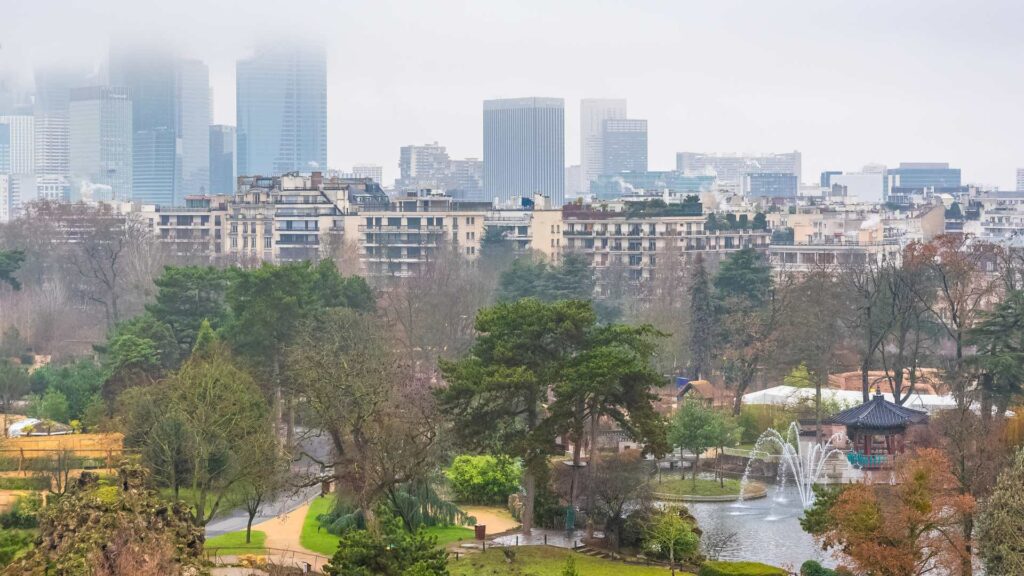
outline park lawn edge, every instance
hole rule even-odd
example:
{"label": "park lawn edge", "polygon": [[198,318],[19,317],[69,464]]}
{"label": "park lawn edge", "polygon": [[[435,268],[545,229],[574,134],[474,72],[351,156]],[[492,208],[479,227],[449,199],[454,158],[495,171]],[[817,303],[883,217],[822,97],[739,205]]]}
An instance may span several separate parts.
{"label": "park lawn edge", "polygon": [[264,531],[253,530],[251,534],[251,543],[245,544],[245,530],[231,532],[208,538],[205,543],[204,548],[221,556],[229,555],[262,554],[266,553],[266,535]]}

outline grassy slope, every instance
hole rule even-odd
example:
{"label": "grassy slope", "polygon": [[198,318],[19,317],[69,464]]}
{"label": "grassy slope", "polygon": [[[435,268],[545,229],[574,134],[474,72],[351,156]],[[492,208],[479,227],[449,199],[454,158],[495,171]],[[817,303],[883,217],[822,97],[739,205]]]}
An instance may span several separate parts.
{"label": "grassy slope", "polygon": [[683,495],[713,496],[736,495],[740,494],[740,481],[733,479],[726,478],[723,489],[717,480],[697,478],[695,490],[691,478],[682,479],[677,478],[664,478],[662,482],[656,482],[651,486],[655,492]]}
{"label": "grassy slope", "polygon": [[666,568],[629,565],[619,562],[594,558],[557,548],[540,546],[518,547],[516,561],[512,563],[507,563],[501,549],[491,549],[484,553],[468,555],[457,561],[453,559],[449,563],[450,576],[473,576],[483,574],[497,576],[561,576],[568,555],[574,555],[576,569],[581,575],[590,576],[665,576],[671,573]]}
{"label": "grassy slope", "polygon": [[245,530],[242,531],[232,532],[207,539],[205,543],[205,549],[210,550],[217,547],[216,554],[223,555],[261,554],[265,552],[265,544],[266,536],[264,532],[260,531],[252,531],[251,536],[251,542],[247,544],[245,541]]}
{"label": "grassy slope", "polygon": [[[322,514],[329,512],[333,504],[332,498],[318,497],[312,501],[303,524],[303,528],[300,537],[300,544],[309,550],[327,556],[332,556],[338,547],[338,536],[330,534],[323,529],[317,530],[320,526],[317,517]],[[437,537],[437,543],[442,546],[456,541],[472,539],[474,534],[472,529],[460,527],[433,527],[424,529],[426,533]]]}
{"label": "grassy slope", "polygon": [[318,531],[320,527],[317,517],[330,511],[333,505],[333,498],[320,496],[311,502],[303,524],[300,540],[301,545],[309,550],[328,557],[332,556],[338,547],[339,539],[337,535],[333,535],[322,529]]}

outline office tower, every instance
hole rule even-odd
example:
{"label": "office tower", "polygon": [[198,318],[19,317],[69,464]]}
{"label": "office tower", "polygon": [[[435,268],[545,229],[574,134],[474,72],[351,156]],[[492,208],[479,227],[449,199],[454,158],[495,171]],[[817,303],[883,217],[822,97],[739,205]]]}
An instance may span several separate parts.
{"label": "office tower", "polygon": [[143,130],[135,130],[133,134],[133,175],[132,200],[140,203],[171,207],[184,206],[184,198],[178,195],[177,183],[181,180],[180,162],[173,161],[179,146],[177,132],[172,128],[159,127]]}
{"label": "office tower", "polygon": [[322,45],[270,44],[259,49],[253,57],[238,61],[236,75],[238,171],[240,175],[272,176],[295,171],[326,170],[327,154],[327,108],[326,51]]}
{"label": "office tower", "polygon": [[601,175],[612,175],[624,172],[646,172],[648,168],[648,148],[647,121],[635,119],[609,119],[604,121],[602,133],[602,170]]}
{"label": "office tower", "polygon": [[746,194],[752,197],[783,198],[796,198],[799,182],[795,174],[776,172],[750,172],[744,176],[746,184],[745,189]]}
{"label": "office tower", "polygon": [[551,206],[560,207],[564,201],[564,101],[560,98],[529,98],[486,100],[483,105],[483,136],[484,186],[485,198],[506,206],[518,205],[521,198],[529,198],[538,193],[549,198]]}
{"label": "office tower", "polygon": [[820,186],[823,188],[830,188],[832,184],[832,177],[843,174],[843,171],[822,171],[820,177]]}
{"label": "office tower", "polygon": [[94,192],[102,190],[104,195],[115,201],[130,201],[133,196],[133,144],[132,103],[126,88],[116,87],[90,87],[71,90],[68,109],[70,153],[69,157],[70,183],[76,199],[98,199]]}
{"label": "office tower", "polygon": [[565,196],[567,202],[582,195],[582,168],[579,164],[565,167]]}
{"label": "office tower", "polygon": [[36,177],[32,174],[0,174],[0,222],[9,222],[21,216],[23,205],[36,200]]}
{"label": "office tower", "polygon": [[211,97],[208,67],[203,62],[196,60],[182,60],[177,63],[177,120],[176,127],[180,141],[181,181],[177,197],[181,201],[185,196],[207,194],[210,188],[210,168],[209,133],[211,122]]}
{"label": "office tower", "polygon": [[[133,170],[132,199],[147,204],[180,205],[181,167],[177,134],[178,100],[176,60],[173,54],[150,46],[129,44],[121,44],[111,49],[109,67],[110,85],[127,88],[132,104],[133,155]],[[162,146],[155,145],[157,138],[163,142]]]}
{"label": "office tower", "polygon": [[35,174],[35,145],[34,116],[30,114],[13,114],[0,116],[0,124],[7,127],[0,135],[0,149],[5,148],[2,141],[6,135],[6,151],[0,150],[0,163],[6,166],[6,170],[0,170],[10,174]]}
{"label": "office tower", "polygon": [[209,186],[209,148],[210,92],[207,65],[195,60],[185,60],[166,50],[148,45],[122,44],[111,50],[109,72],[111,86],[128,88],[132,104],[133,152],[133,199],[144,203],[177,206],[183,205],[185,195],[205,193]]}
{"label": "office tower", "polygon": [[435,189],[443,187],[448,174],[450,159],[445,147],[435,142],[433,144],[404,146],[400,148],[400,177],[395,183],[396,189],[413,191],[423,189]]}
{"label": "office tower", "polygon": [[7,124],[0,123],[0,174],[9,174],[11,170],[11,127]]}
{"label": "office tower", "polygon": [[590,190],[590,183],[604,173],[603,162],[604,157],[603,146],[603,139],[604,121],[614,119],[625,119],[627,114],[627,103],[625,99],[582,99],[580,109],[581,182],[582,192],[586,195]]}
{"label": "office tower", "polygon": [[469,158],[458,160],[451,160],[449,164],[449,172],[446,187],[446,191],[456,199],[470,201],[486,201],[483,194],[483,162],[475,158]]}
{"label": "office tower", "polygon": [[796,175],[798,181],[802,178],[801,152],[795,151],[791,153],[781,153],[757,155],[723,154],[713,154],[689,152],[678,152],[676,159],[677,170],[690,173],[716,174],[720,185],[727,187],[743,184],[745,175],[752,173],[783,173]]}
{"label": "office tower", "polygon": [[859,173],[849,173],[833,175],[830,180],[829,189],[835,184],[844,188],[847,201],[882,203],[884,199],[884,175],[880,172],[863,172]]}
{"label": "office tower", "polygon": [[210,177],[210,194],[234,194],[237,174],[236,153],[236,131],[234,126],[226,125],[210,125],[209,130],[209,155]]}
{"label": "office tower", "polygon": [[364,164],[353,166],[352,173],[355,178],[370,178],[378,184],[382,184],[383,174],[383,166]]}
{"label": "office tower", "polygon": [[1018,168],[1016,172],[1016,191],[1024,191],[1024,168]]}
{"label": "office tower", "polygon": [[887,170],[887,181],[889,190],[898,188],[903,191],[922,190],[926,188],[938,189],[949,188],[957,188],[961,186],[961,169],[950,168],[948,163],[900,163],[899,167]]}
{"label": "office tower", "polygon": [[35,69],[35,100],[34,105],[36,152],[36,173],[45,178],[51,179],[55,177],[68,178],[70,174],[70,140],[69,113],[70,97],[72,89],[88,86],[88,73],[82,70],[54,67]]}

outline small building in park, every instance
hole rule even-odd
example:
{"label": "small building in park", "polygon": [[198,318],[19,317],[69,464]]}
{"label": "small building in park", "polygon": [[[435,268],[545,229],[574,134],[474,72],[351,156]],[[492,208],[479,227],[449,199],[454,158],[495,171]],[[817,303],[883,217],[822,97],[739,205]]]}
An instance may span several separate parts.
{"label": "small building in park", "polygon": [[876,469],[889,467],[894,456],[903,452],[908,428],[914,425],[927,423],[928,417],[926,412],[903,407],[887,400],[876,388],[876,393],[871,400],[860,405],[837,413],[829,419],[829,423],[846,427],[847,436],[852,450],[846,454],[851,465],[866,469]]}

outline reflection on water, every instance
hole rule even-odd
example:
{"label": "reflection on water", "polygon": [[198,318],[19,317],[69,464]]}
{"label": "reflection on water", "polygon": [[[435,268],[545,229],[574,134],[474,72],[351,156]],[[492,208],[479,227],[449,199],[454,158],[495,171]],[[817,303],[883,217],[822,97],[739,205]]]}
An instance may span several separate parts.
{"label": "reflection on water", "polygon": [[753,560],[795,570],[806,560],[816,560],[829,567],[834,567],[836,563],[829,552],[824,552],[798,524],[803,512],[796,487],[789,486],[780,491],[770,486],[769,497],[740,503],[689,503],[688,507],[704,532],[705,543],[721,542],[734,533],[719,555],[725,560]]}

